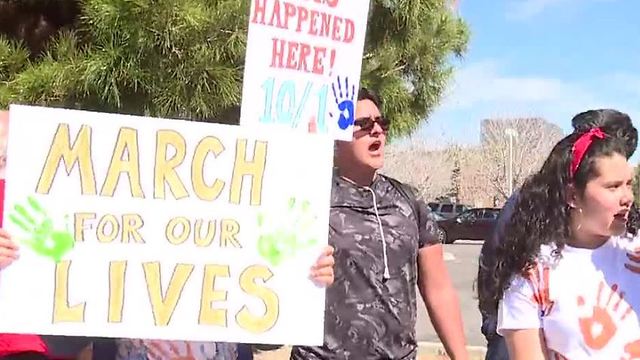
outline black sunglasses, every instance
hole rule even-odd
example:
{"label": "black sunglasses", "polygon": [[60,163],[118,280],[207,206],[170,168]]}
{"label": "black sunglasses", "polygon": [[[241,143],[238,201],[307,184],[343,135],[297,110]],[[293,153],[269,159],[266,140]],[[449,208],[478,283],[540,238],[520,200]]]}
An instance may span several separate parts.
{"label": "black sunglasses", "polygon": [[355,119],[354,125],[360,127],[360,130],[365,131],[371,131],[374,127],[377,122],[383,131],[383,132],[387,132],[390,127],[390,121],[386,118],[382,116],[378,116],[376,117],[366,117]]}

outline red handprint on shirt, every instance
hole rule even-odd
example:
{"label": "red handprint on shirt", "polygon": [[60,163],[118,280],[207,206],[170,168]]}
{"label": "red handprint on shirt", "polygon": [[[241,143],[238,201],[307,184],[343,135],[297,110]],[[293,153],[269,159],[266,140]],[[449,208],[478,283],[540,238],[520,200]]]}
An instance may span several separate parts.
{"label": "red handprint on shirt", "polygon": [[[591,315],[579,318],[579,323],[584,342],[590,348],[594,350],[599,350],[605,347],[616,334],[618,327],[617,323],[625,319],[632,311],[631,307],[624,301],[624,292],[618,292],[618,284],[613,284],[610,289],[602,280],[599,286],[595,304],[592,309]],[[584,297],[580,296],[577,299],[578,306],[583,307],[587,306]],[[609,293],[607,297],[603,297],[603,291],[606,287]],[[613,315],[618,313],[617,320]]]}
{"label": "red handprint on shirt", "polygon": [[640,274],[640,247],[633,249],[632,251],[627,253],[627,257],[629,261],[629,262],[625,263],[625,268],[636,274]]}
{"label": "red handprint on shirt", "polygon": [[625,345],[624,350],[625,352],[621,360],[640,360],[640,339],[633,341]]}
{"label": "red handprint on shirt", "polygon": [[533,284],[534,292],[531,299],[538,304],[541,310],[545,316],[549,314],[553,308],[554,302],[550,298],[550,288],[549,290],[550,282],[550,271],[549,267],[545,266],[541,269],[542,274],[540,275],[538,267],[533,269],[528,273],[529,281]]}

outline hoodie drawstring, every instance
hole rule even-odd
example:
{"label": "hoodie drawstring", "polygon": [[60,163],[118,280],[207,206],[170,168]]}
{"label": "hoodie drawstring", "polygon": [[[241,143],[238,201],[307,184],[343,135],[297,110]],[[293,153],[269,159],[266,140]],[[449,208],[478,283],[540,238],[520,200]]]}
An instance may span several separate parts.
{"label": "hoodie drawstring", "polygon": [[385,280],[390,278],[389,266],[388,265],[387,249],[382,223],[379,214],[377,206],[377,201],[375,193],[370,187],[364,187],[373,195],[373,202],[374,210],[376,217],[380,234],[383,250],[384,272],[383,276]]}

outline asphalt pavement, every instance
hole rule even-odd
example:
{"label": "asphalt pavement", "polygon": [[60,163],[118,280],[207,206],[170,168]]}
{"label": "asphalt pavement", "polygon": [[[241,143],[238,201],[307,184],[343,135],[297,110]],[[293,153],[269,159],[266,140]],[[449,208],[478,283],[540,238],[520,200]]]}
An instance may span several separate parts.
{"label": "asphalt pavement", "polygon": [[[483,242],[460,241],[450,245],[445,245],[445,259],[451,276],[460,298],[467,344],[473,347],[482,347],[487,346],[480,331],[480,318],[474,293],[473,288],[477,272],[478,256]],[[417,331],[417,338],[420,343],[418,360],[432,360],[449,359],[443,355],[444,351],[427,315],[424,304],[420,299],[418,308]],[[278,350],[259,353],[255,356],[255,360],[289,360],[289,348],[285,347]],[[471,360],[477,360],[484,359],[484,349],[470,349]]]}
{"label": "asphalt pavement", "polygon": [[[482,242],[465,241],[460,241],[453,244],[449,244],[445,245],[445,258],[449,272],[459,296],[465,329],[465,333],[468,345],[479,346],[486,346],[485,340],[480,331],[481,318],[478,309],[476,296],[474,291],[478,265],[478,258],[482,244]],[[424,303],[420,300],[418,304],[417,335],[418,341],[439,342],[438,338],[427,315]]]}

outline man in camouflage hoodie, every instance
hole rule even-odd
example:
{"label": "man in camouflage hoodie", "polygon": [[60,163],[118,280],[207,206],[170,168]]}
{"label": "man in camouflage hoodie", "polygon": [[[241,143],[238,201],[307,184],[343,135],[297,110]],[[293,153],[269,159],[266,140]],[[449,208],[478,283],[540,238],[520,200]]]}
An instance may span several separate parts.
{"label": "man in camouflage hoodie", "polygon": [[409,187],[391,178],[377,174],[383,163],[386,134],[390,124],[380,113],[380,100],[366,89],[360,89],[355,114],[353,141],[336,143],[336,173],[333,180],[330,220],[329,242],[335,249],[335,283],[327,289],[324,345],[320,347],[294,347],[291,360],[325,360],[416,359],[417,345],[415,330],[417,309],[416,282],[425,301],[432,322],[450,357],[457,360],[469,358],[466,349],[458,298],[445,265],[442,246],[435,235],[436,226],[425,203],[417,198]]}

